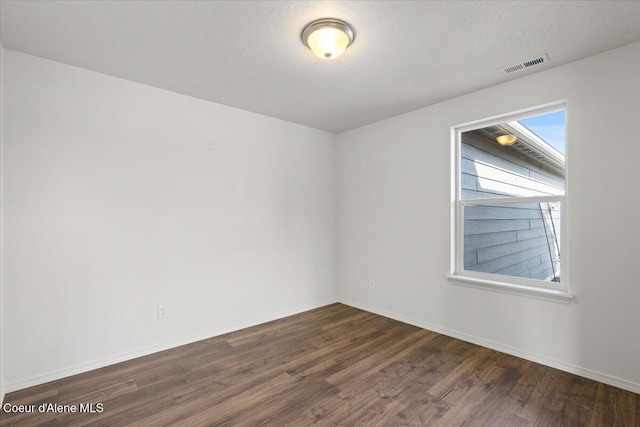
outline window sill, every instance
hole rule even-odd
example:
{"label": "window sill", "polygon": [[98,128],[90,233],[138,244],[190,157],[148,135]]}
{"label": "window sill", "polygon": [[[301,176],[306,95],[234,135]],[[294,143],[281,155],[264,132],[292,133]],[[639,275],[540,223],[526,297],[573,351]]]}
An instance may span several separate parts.
{"label": "window sill", "polygon": [[538,299],[567,304],[573,299],[574,295],[565,291],[552,289],[534,287],[503,282],[458,275],[448,275],[447,280],[451,283],[457,285],[470,287],[503,293],[523,296]]}

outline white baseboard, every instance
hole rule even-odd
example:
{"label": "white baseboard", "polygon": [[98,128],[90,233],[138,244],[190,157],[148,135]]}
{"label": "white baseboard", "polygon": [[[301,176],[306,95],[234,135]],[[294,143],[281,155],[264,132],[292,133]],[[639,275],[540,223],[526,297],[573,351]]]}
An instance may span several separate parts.
{"label": "white baseboard", "polygon": [[92,362],[58,370],[45,374],[36,376],[7,384],[5,389],[1,391],[4,399],[4,392],[9,393],[75,375],[151,354],[188,344],[232,332],[265,323],[318,308],[338,302],[337,298],[332,298],[318,303],[287,310],[236,324],[226,327],[213,330],[209,332],[174,341],[163,343],[131,352],[101,359]]}
{"label": "white baseboard", "polygon": [[640,394],[640,383],[630,381],[568,363],[541,355],[522,350],[506,345],[435,325],[430,324],[395,313],[382,309],[355,302],[344,298],[338,298],[338,302],[363,310],[409,324],[438,333],[495,350],[560,370],[606,384],[635,393]]}

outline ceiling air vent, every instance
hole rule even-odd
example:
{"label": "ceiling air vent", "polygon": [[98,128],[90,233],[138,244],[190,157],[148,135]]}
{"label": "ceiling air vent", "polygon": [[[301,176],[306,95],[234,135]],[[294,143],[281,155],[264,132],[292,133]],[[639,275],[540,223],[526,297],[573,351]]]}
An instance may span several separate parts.
{"label": "ceiling air vent", "polygon": [[520,63],[505,67],[501,69],[505,74],[509,74],[515,72],[527,69],[545,63],[550,62],[546,54],[544,54],[539,56],[525,61]]}

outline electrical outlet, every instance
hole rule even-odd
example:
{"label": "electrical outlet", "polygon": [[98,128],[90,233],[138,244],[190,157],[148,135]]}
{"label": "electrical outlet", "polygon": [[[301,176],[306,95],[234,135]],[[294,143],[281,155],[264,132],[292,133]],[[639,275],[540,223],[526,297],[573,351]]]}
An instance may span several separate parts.
{"label": "electrical outlet", "polygon": [[159,305],[158,308],[158,319],[162,319],[167,317],[168,316],[167,307],[164,305]]}
{"label": "electrical outlet", "polygon": [[369,282],[369,289],[371,290],[375,290],[375,281],[372,279],[370,279]]}

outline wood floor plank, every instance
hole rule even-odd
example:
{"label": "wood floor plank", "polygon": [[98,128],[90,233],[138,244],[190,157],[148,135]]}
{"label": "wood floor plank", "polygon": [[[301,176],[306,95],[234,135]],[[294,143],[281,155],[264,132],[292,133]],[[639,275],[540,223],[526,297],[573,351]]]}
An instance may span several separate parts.
{"label": "wood floor plank", "polygon": [[502,409],[528,421],[534,423],[537,419],[548,397],[545,393],[549,388],[552,382],[552,372],[550,369],[538,364],[532,364],[520,378],[518,382],[510,391],[503,402]]}
{"label": "wood floor plank", "polygon": [[235,414],[224,422],[219,424],[221,426],[245,426],[268,425],[283,425],[302,415],[301,410],[319,399],[330,396],[335,396],[338,392],[338,388],[325,380],[316,376],[303,376],[295,378],[296,382],[292,388],[271,395],[260,405],[256,405]]}
{"label": "wood floor plank", "polygon": [[492,415],[487,421],[486,425],[494,427],[530,427],[534,424],[507,411],[499,409],[495,411]]}
{"label": "wood floor plank", "polygon": [[94,414],[80,417],[78,413],[67,425],[71,427],[74,426],[91,427],[124,426],[128,425],[133,420],[142,419],[150,413],[154,413],[171,408],[176,410],[177,407],[169,395],[155,395],[151,396],[146,394],[145,404],[141,405],[135,400],[120,399],[117,401],[105,401],[105,411],[99,414]]}
{"label": "wood floor plank", "polygon": [[563,413],[565,417],[570,418],[573,425],[587,425],[590,420],[592,409],[596,395],[596,389],[597,385],[592,381],[581,377],[573,376],[569,386],[569,396],[566,403],[563,408]]}
{"label": "wood floor plank", "polygon": [[436,337],[432,332],[421,330],[408,335],[401,339],[389,344],[372,354],[350,365],[344,369],[330,376],[327,380],[334,384],[339,384],[357,377],[367,377],[374,373],[379,371],[391,363],[409,353],[414,345],[418,345],[426,343]]}
{"label": "wood floor plank", "polygon": [[393,419],[391,425],[426,426],[432,425],[451,409],[451,404],[428,393],[423,385],[419,383],[412,383],[405,387],[399,396],[394,398],[405,405],[405,409],[397,414],[397,417]]}
{"label": "wood floor plank", "polygon": [[[489,424],[489,420],[497,413],[501,412],[500,408],[507,395],[531,362],[509,356],[502,355],[495,367],[487,371],[487,375],[483,375],[478,383],[478,387],[485,387],[482,391],[482,396],[478,399],[482,401],[482,405],[475,411],[471,419],[468,423],[469,426],[483,426]],[[505,357],[511,362],[505,365],[504,361]],[[497,370],[491,377],[490,374],[493,369]],[[519,425],[521,420],[517,420]]]}
{"label": "wood floor plank", "polygon": [[107,427],[130,426],[335,426],[523,426],[640,426],[640,396],[623,390],[340,304],[333,304],[315,310],[182,346],[8,394],[4,400],[13,404],[38,405],[43,402],[74,405],[86,402],[105,405],[101,413],[0,413],[0,426],[103,426]]}
{"label": "wood floor plank", "polygon": [[482,415],[486,415],[485,408],[490,405],[492,413],[497,403],[494,401],[504,396],[496,396],[493,389],[505,373],[505,369],[498,366],[494,365],[477,380],[473,380],[470,387],[466,385],[463,393],[449,393],[442,399],[451,404],[451,408],[443,416],[433,423],[434,426],[473,425],[483,425],[485,420]]}
{"label": "wood floor plank", "polygon": [[[448,395],[450,400],[455,400],[457,395],[462,394],[474,385],[469,380],[470,377],[483,362],[493,356],[493,351],[485,348],[478,348],[477,352],[471,357],[467,357],[458,362],[452,370],[428,390],[433,395],[439,398],[446,399]],[[451,395],[455,393],[453,397]]]}
{"label": "wood floor plank", "polygon": [[364,425],[369,426],[384,425],[388,423],[388,419],[395,416],[404,409],[404,405],[395,400],[381,397],[374,392],[363,396],[352,404],[347,412],[342,412],[341,417],[336,417],[331,425],[340,425],[347,426]]}
{"label": "wood floor plank", "polygon": [[628,425],[632,425],[633,420],[628,420],[623,414],[635,412],[635,402],[637,397],[630,394],[619,389],[602,384],[596,383],[595,409],[592,411],[589,424],[594,426],[603,425],[614,427],[619,427]]}

